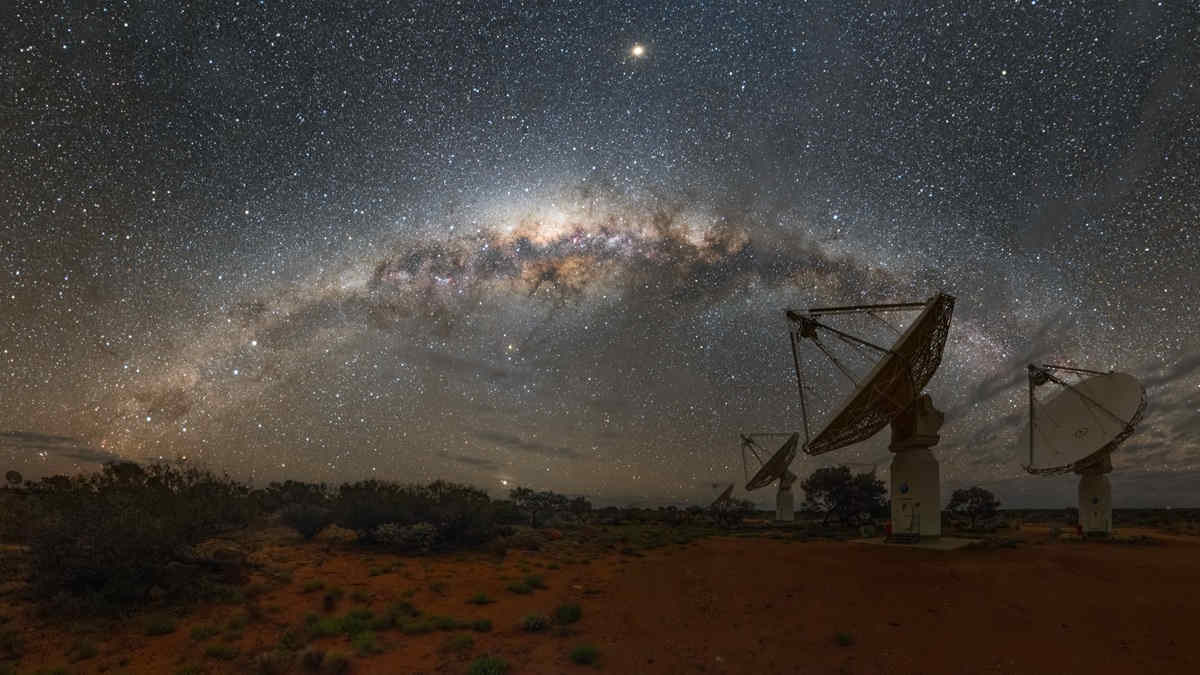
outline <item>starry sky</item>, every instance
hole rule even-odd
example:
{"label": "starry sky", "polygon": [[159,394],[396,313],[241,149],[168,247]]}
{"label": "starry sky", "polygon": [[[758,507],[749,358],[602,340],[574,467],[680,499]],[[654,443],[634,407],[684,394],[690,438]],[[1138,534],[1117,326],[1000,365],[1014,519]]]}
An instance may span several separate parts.
{"label": "starry sky", "polygon": [[[983,484],[1012,507],[1073,504],[1075,479],[1024,474],[1025,363],[1060,363],[1132,373],[1147,385],[1149,408],[1139,432],[1113,457],[1116,506],[1198,506],[1200,462],[1200,9],[1183,2],[551,2],[15,2],[0,21],[0,462],[29,476],[91,468],[108,459],[186,458],[243,478],[461,480],[498,493],[515,484],[590,496],[600,503],[706,503],[729,481],[745,482],[737,433],[799,429],[801,421],[784,308],[926,299],[941,290],[958,298],[943,364],[927,390],[947,417],[938,449],[944,489]],[[843,461],[887,474],[886,431],[866,443],[792,465],[796,474]],[[839,395],[828,365],[811,359],[816,417]],[[749,495],[770,504],[773,489]]]}

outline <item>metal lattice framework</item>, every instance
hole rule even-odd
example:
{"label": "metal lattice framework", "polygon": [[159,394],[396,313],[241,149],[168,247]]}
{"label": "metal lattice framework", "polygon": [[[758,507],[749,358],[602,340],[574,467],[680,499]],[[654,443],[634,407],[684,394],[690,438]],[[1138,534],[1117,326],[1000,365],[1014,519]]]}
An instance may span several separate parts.
{"label": "metal lattice framework", "polygon": [[[782,433],[759,433],[742,436],[742,452],[743,466],[747,481],[746,490],[751,491],[767,486],[779,478],[787,479],[789,466],[794,460],[799,448],[799,434],[794,432],[790,434]],[[766,452],[755,439],[763,437],[781,437],[786,435],[787,441],[770,458],[765,461],[759,451]],[[753,477],[749,476],[746,455],[747,450],[760,462],[760,467]]]}
{"label": "metal lattice framework", "polygon": [[[1127,421],[1081,392],[1069,383],[1056,376],[1054,372],[1067,372],[1077,374],[1106,375],[1101,371],[1046,364],[1039,366],[1030,364],[1028,368],[1030,422],[1029,427],[1029,464],[1023,465],[1024,470],[1033,475],[1059,475],[1071,473],[1085,473],[1103,464],[1111,453],[1134,433],[1136,427],[1143,418],[1147,403],[1144,388],[1142,391],[1139,403],[1133,415]],[[1066,390],[1075,394],[1090,408],[1110,417],[1122,426],[1121,430],[1105,445],[1081,459],[1067,464],[1047,467],[1034,467],[1035,403],[1035,389],[1049,383],[1058,384]]]}
{"label": "metal lattice framework", "polygon": [[[940,365],[949,330],[955,299],[951,296],[940,293],[924,302],[809,309],[808,313],[786,312],[792,327],[790,333],[806,438],[803,450],[808,455],[823,454],[870,438],[908,408],[920,395]],[[825,426],[814,435],[809,435],[808,407],[797,348],[801,340],[810,340],[848,378],[856,384],[856,389]],[[863,313],[878,317],[877,313],[921,310],[920,314],[899,337],[890,349],[881,347],[824,323],[821,319],[829,315]],[[848,369],[823,343],[823,339],[837,339],[858,350],[869,349],[880,354],[880,359],[862,384],[855,382]]]}

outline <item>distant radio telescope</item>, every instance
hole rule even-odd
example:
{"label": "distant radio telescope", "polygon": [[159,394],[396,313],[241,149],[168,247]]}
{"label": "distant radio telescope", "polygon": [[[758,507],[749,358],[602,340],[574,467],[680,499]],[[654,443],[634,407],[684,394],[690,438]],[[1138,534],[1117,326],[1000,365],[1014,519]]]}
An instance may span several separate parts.
{"label": "distant radio telescope", "polygon": [[[1028,463],[1023,467],[1032,475],[1055,475],[1073,472],[1080,475],[1078,490],[1079,523],[1085,534],[1108,536],[1112,530],[1112,490],[1106,474],[1112,472],[1111,453],[1132,434],[1143,416],[1146,405],[1145,387],[1135,378],[1125,373],[1103,372],[1063,366],[1030,364],[1027,368],[1029,387],[1029,421],[1024,434],[1028,441]],[[1037,396],[1038,388],[1055,384],[1059,389],[1040,403]],[[1074,383],[1067,381],[1070,376],[1076,379]]]}
{"label": "distant radio telescope", "polygon": [[[815,456],[867,440],[887,425],[892,426],[891,504],[894,539],[908,542],[924,536],[941,536],[939,467],[930,449],[938,440],[943,417],[923,390],[940,365],[954,306],[954,297],[940,293],[925,301],[917,302],[820,308],[786,312],[803,422],[804,444],[799,444],[800,432],[747,434],[742,436],[742,453],[744,469],[748,450],[760,463],[760,467],[746,483],[748,492],[778,481],[776,519],[785,521],[794,519],[792,485],[796,478],[789,468],[799,451]],[[855,388],[814,435],[810,430],[808,390],[801,367],[800,346],[813,345]],[[879,314],[894,312],[920,312],[904,331],[900,333],[891,347],[883,347],[827,322],[829,317],[868,315],[891,327]],[[840,342],[859,355],[875,363],[865,378],[855,379],[851,370],[825,341]],[[781,447],[764,462],[757,439],[770,436],[788,437]]]}

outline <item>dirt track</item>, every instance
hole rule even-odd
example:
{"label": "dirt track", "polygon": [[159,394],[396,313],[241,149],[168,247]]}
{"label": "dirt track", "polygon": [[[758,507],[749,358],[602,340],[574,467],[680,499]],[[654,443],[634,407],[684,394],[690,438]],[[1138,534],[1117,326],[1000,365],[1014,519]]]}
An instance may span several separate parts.
{"label": "dirt track", "polygon": [[[333,554],[318,544],[281,546],[261,552],[272,564],[294,570],[293,581],[260,597],[266,618],[248,626],[235,642],[240,658],[226,663],[204,655],[205,646],[188,635],[194,625],[224,625],[240,608],[220,605],[192,613],[170,636],[146,637],[132,621],[127,632],[94,636],[100,655],[69,666],[69,672],[171,673],[190,665],[204,672],[251,672],[253,654],[276,646],[284,630],[320,607],[320,594],[303,593],[304,583],[316,579],[367,595],[374,610],[412,590],[411,602],[428,613],[493,620],[494,631],[474,634],[475,648],[460,657],[439,651],[447,633],[411,636],[393,630],[379,634],[384,653],[354,659],[353,673],[466,672],[470,659],[485,653],[501,655],[513,664],[513,674],[590,672],[566,658],[572,646],[587,642],[600,648],[603,673],[1200,673],[1195,641],[1200,621],[1200,540],[1176,538],[1158,546],[1052,541],[1027,529],[1029,542],[1013,550],[934,552],[834,542],[717,538],[656,550],[639,557],[617,555],[561,566],[549,554],[513,552],[501,564],[484,556],[407,559],[394,571],[369,577],[367,569],[397,560],[388,556]],[[585,614],[570,636],[524,633],[515,626],[526,613],[546,613],[564,601],[579,601]],[[19,672],[67,664],[63,655],[75,637],[46,629],[27,632],[27,654]],[[544,576],[549,588],[530,595],[511,594],[505,587],[531,570]],[[318,646],[352,652],[344,637],[318,640]],[[466,604],[465,599],[482,591],[498,601],[482,607]],[[345,599],[339,612],[354,605]]]}

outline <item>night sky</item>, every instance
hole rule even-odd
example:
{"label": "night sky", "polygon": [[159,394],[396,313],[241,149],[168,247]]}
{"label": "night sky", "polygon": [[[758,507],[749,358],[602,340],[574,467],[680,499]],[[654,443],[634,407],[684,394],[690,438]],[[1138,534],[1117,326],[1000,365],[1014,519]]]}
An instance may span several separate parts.
{"label": "night sky", "polygon": [[[0,463],[31,476],[89,469],[105,459],[187,458],[240,478],[461,480],[499,493],[514,483],[588,496],[600,502],[705,503],[728,481],[744,482],[737,433],[799,429],[800,417],[783,308],[926,299],[941,289],[958,299],[942,366],[928,390],[947,417],[939,447],[944,488],[987,485],[1008,505],[1072,505],[1076,479],[1025,475],[1025,364],[1034,361],[1131,372],[1148,386],[1149,408],[1140,430],[1114,457],[1115,505],[1199,505],[1200,456],[1200,9],[1188,2],[847,3],[843,2],[54,2],[15,0],[0,21]],[[792,466],[799,475],[842,460],[887,469],[886,430],[870,442]]]}

